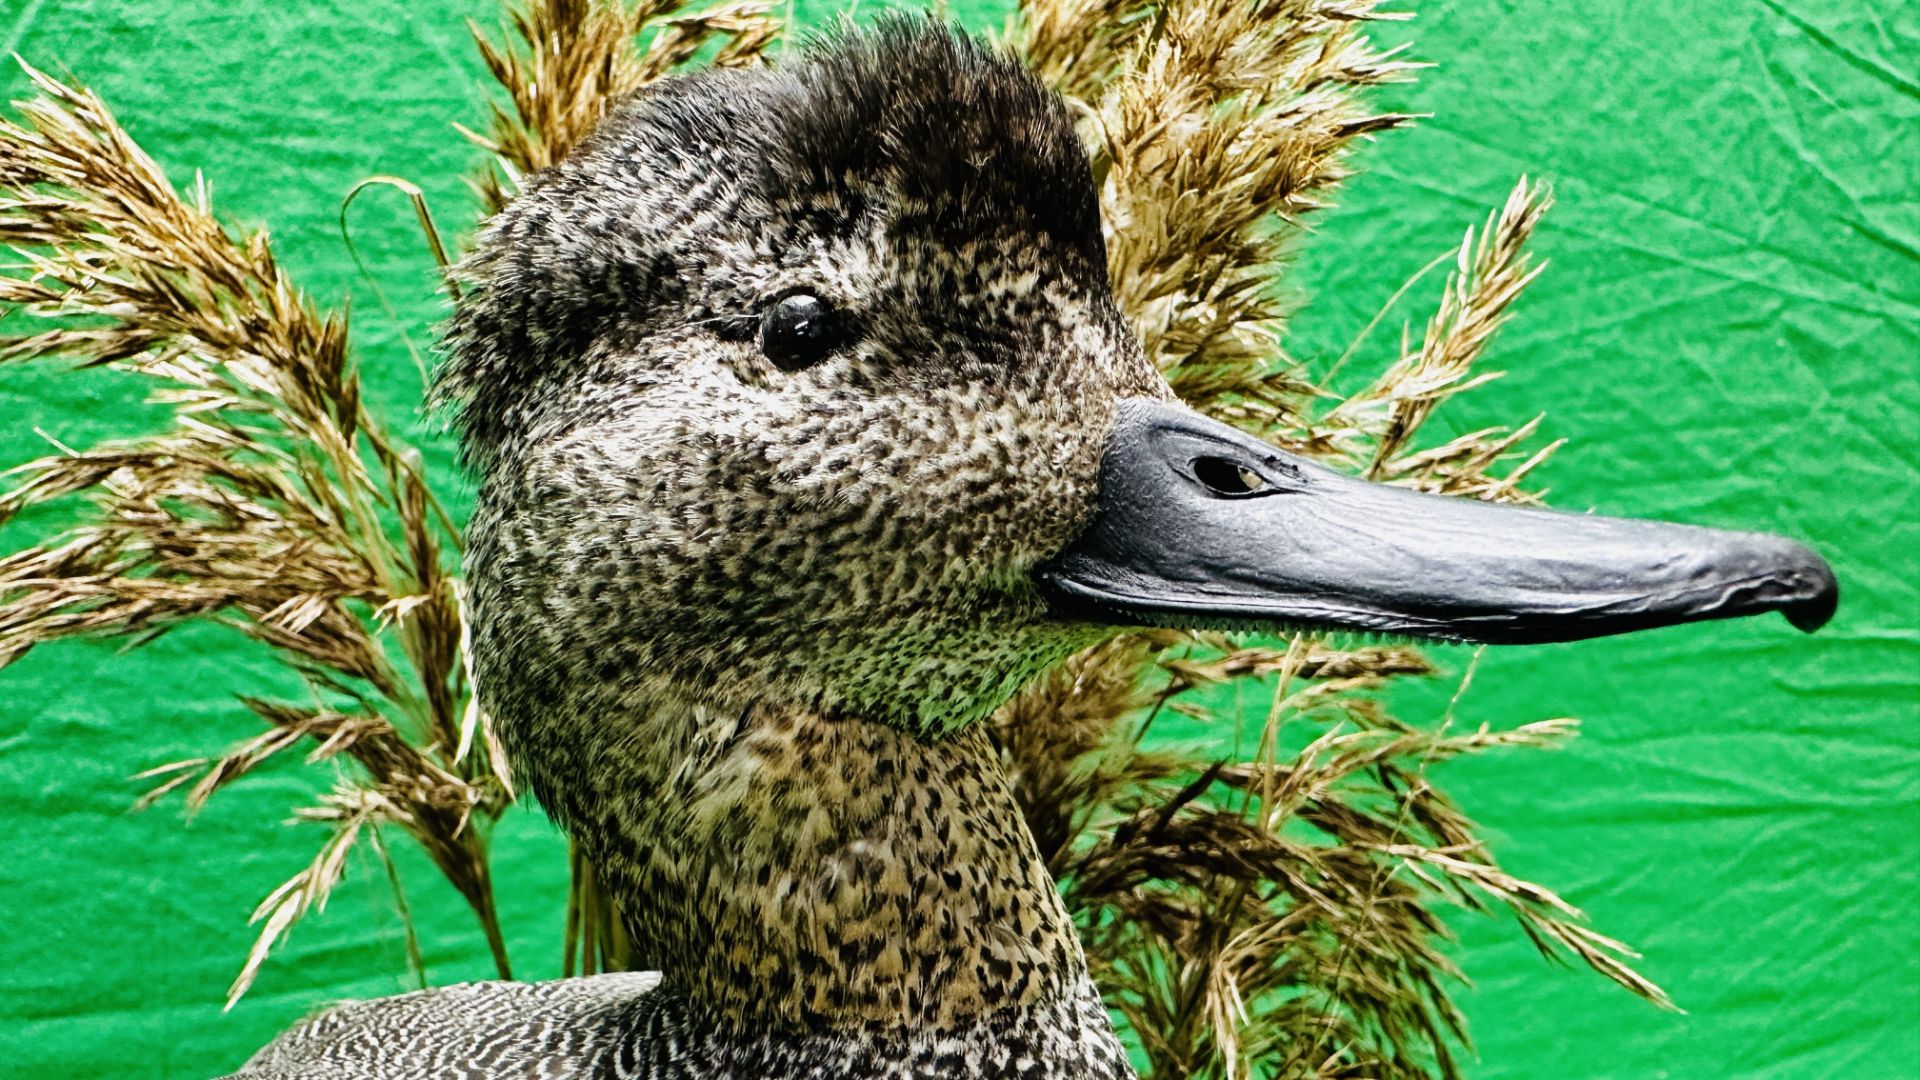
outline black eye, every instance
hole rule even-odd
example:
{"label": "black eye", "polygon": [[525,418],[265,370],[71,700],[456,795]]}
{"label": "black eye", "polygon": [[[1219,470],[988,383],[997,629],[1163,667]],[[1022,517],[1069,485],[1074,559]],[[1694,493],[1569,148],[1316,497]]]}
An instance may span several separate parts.
{"label": "black eye", "polygon": [[837,322],[833,308],[818,296],[798,292],[776,301],[762,314],[760,342],[763,353],[781,370],[794,371],[811,366],[827,356],[837,344]]}

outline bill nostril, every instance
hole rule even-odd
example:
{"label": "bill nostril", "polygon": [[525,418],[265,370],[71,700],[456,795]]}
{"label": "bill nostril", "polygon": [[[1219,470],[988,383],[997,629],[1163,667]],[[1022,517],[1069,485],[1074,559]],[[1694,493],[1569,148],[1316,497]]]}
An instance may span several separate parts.
{"label": "bill nostril", "polygon": [[1193,476],[1203,485],[1215,494],[1224,497],[1236,497],[1254,494],[1267,487],[1267,482],[1261,475],[1239,463],[1222,457],[1201,456],[1192,461]]}

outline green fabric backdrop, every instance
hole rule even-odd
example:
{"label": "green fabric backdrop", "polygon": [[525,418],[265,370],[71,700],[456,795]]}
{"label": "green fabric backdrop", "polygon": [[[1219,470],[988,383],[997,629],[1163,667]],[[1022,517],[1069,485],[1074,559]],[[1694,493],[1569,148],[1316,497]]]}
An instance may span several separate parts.
{"label": "green fabric backdrop", "polygon": [[[1493,353],[1511,377],[1442,415],[1441,434],[1547,411],[1547,432],[1575,440],[1544,473],[1559,505],[1794,533],[1831,555],[1848,594],[1834,626],[1809,640],[1776,619],[1691,627],[1604,642],[1488,653],[1460,715],[1497,724],[1577,714],[1587,734],[1561,754],[1517,753],[1447,767],[1443,779],[1491,829],[1510,868],[1553,885],[1646,954],[1645,967],[1689,1012],[1664,1015],[1584,973],[1546,967],[1507,923],[1460,917],[1481,1077],[1920,1076],[1916,839],[1920,818],[1920,452],[1920,211],[1920,8],[1896,3],[1728,0],[1571,5],[1434,1],[1392,34],[1440,65],[1387,100],[1434,117],[1366,152],[1366,171],[1303,249],[1295,353],[1313,363],[1337,354],[1399,284],[1502,198],[1518,173],[1552,179],[1560,200],[1537,242],[1552,264]],[[265,892],[310,856],[319,833],[279,822],[314,794],[315,772],[289,763],[264,770],[184,826],[174,805],[131,814],[135,771],[228,744],[257,730],[231,695],[285,682],[230,634],[196,629],[124,657],[108,646],[45,648],[0,678],[0,1072],[9,1076],[201,1077],[232,1067],[286,1023],[326,1000],[405,990],[403,938],[383,876],[363,859],[326,913],[300,926],[238,1009],[223,1016],[220,999],[251,938],[245,915]],[[179,183],[204,168],[229,219],[272,226],[280,255],[325,303],[354,299],[357,352],[386,416],[412,417],[420,386],[397,333],[345,255],[334,224],[343,192],[358,179],[383,171],[417,179],[446,223],[471,217],[460,177],[477,159],[448,124],[478,121],[480,73],[462,19],[495,17],[483,0],[361,0],[329,6],[249,0],[0,0],[0,47],[91,82]],[[139,388],[96,376],[0,371],[0,465],[41,453],[36,426],[72,444],[141,429]],[[564,867],[559,840],[536,813],[522,809],[497,834],[504,922],[522,975],[556,974]],[[405,207],[383,194],[355,206],[354,233],[408,328],[429,322],[436,305]],[[402,854],[434,981],[486,976],[485,949],[459,902],[420,859]],[[974,27],[1000,26],[1006,7],[991,0],[954,7]],[[1434,717],[1452,686],[1407,694],[1408,716]],[[1403,313],[1418,319],[1438,284],[1427,281]],[[444,443],[431,443],[432,466],[451,467]]]}

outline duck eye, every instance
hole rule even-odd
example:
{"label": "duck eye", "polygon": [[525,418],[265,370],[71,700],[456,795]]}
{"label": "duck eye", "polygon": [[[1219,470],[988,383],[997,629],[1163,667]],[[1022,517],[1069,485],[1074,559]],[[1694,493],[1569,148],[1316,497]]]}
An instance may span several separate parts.
{"label": "duck eye", "polygon": [[766,309],[761,319],[760,342],[763,353],[778,367],[787,371],[797,371],[813,365],[825,357],[837,343],[835,311],[827,302],[812,294],[797,293],[783,297]]}
{"label": "duck eye", "polygon": [[1217,495],[1230,498],[1255,494],[1267,486],[1266,480],[1257,472],[1233,461],[1217,457],[1198,457],[1192,463],[1195,478]]}

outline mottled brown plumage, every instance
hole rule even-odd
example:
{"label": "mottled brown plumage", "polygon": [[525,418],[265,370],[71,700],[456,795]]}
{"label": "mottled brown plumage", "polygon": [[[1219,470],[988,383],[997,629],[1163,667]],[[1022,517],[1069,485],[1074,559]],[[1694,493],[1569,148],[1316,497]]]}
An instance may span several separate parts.
{"label": "mottled brown plumage", "polygon": [[[773,70],[701,72],[644,92],[502,213],[477,241],[439,390],[454,406],[482,483],[470,541],[474,662],[481,699],[524,781],[603,869],[644,960],[660,969],[669,1027],[736,1048],[782,1046],[766,1075],[812,1075],[848,1046],[892,1047],[870,1074],[1117,1076],[1128,1071],[1090,982],[1074,931],[979,722],[1034,674],[1108,632],[1049,618],[1030,571],[1072,539],[1090,514],[1103,441],[1121,397],[1168,396],[1112,305],[1089,167],[1062,106],[1015,62],[925,21],[903,21],[838,41]],[[798,288],[823,296],[847,322],[845,345],[814,367],[784,372],[764,355],[755,332],[766,303]]]}
{"label": "mottled brown plumage", "polygon": [[1809,630],[1833,614],[1832,571],[1804,546],[1771,537],[1446,500],[1355,481],[1179,406],[1115,309],[1088,165],[1062,105],[1015,62],[925,20],[840,37],[772,70],[705,72],[645,90],[504,210],[476,243],[440,380],[481,481],[467,558],[477,693],[518,773],[601,872],[657,984],[597,981],[534,991],[505,985],[413,996],[317,1020],[262,1053],[248,1077],[514,1074],[703,1077],[1118,1077],[1130,1074],[1069,920],[982,722],[1035,674],[1127,626],[1150,624],[1366,629],[1481,642],[1564,640],[1776,609]]}
{"label": "mottled brown plumage", "polygon": [[[482,242],[446,382],[463,400],[484,476],[472,550],[476,665],[484,701],[527,781],[601,866],[619,896],[642,955],[714,1022],[801,1028],[880,1022],[948,1028],[1063,996],[1086,978],[1076,939],[977,722],[1041,667],[1088,643],[1088,631],[1049,620],[1029,574],[1083,526],[1114,401],[1158,388],[1111,302],[1087,166],[1062,108],[1013,63],[923,24],[899,24],[784,71],[698,75],[646,95],[507,212]],[[771,364],[750,332],[766,300],[799,287],[820,295],[858,329],[824,363],[792,373]]]}

